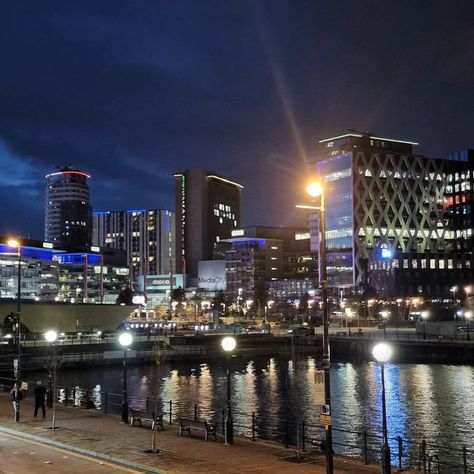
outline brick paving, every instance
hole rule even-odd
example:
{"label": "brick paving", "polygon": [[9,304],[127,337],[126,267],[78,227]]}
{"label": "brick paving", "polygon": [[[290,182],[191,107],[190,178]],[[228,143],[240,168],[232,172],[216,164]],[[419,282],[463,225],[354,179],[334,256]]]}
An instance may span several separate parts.
{"label": "brick paving", "polygon": [[[106,460],[117,462],[140,471],[175,474],[193,473],[220,474],[263,473],[310,473],[314,474],[325,473],[325,456],[319,453],[304,453],[307,458],[302,464],[287,461],[296,454],[295,449],[287,449],[276,443],[261,441],[254,442],[244,438],[236,437],[232,446],[224,445],[223,439],[204,441],[203,434],[198,432],[190,436],[186,434],[177,437],[178,427],[164,423],[164,431],[156,431],[157,447],[162,451],[157,454],[149,454],[144,451],[151,448],[152,432],[149,427],[131,426],[120,423],[120,418],[115,415],[107,415],[97,411],[80,408],[58,406],[56,424],[60,429],[54,431],[48,428],[51,424],[51,410],[47,411],[45,420],[33,417],[32,400],[27,397],[21,404],[21,423],[13,422],[13,408],[8,394],[0,394],[0,428],[11,433],[13,429],[18,435],[32,437],[37,441],[49,443]],[[365,465],[356,459],[337,456],[335,460],[335,473],[373,473],[380,472],[380,465]]]}

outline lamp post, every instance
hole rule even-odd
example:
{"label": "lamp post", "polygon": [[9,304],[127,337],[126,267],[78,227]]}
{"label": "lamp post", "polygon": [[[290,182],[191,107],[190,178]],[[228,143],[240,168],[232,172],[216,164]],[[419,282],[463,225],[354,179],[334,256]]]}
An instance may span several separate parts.
{"label": "lamp post", "polygon": [[453,304],[456,304],[456,292],[458,288],[456,287],[458,286],[453,286],[450,290],[453,294]]}
{"label": "lamp post", "polygon": [[236,346],[236,339],[230,336],[229,336],[222,339],[221,344],[222,349],[226,352],[227,356],[227,405],[225,425],[225,444],[233,444],[233,420],[231,406],[231,386],[230,367],[229,358],[231,354],[234,350]]}
{"label": "lamp post", "polygon": [[381,365],[382,396],[382,425],[383,435],[382,456],[381,460],[382,474],[390,474],[391,470],[390,448],[388,442],[388,435],[386,413],[385,384],[384,369],[384,365],[390,358],[392,354],[392,350],[391,346],[385,343],[378,343],[373,349],[372,353],[374,357]]}
{"label": "lamp post", "polygon": [[423,338],[425,341],[426,337],[426,321],[429,317],[429,312],[425,310],[421,312],[421,316],[423,320]]}
{"label": "lamp post", "polygon": [[[322,292],[323,316],[323,349],[322,362],[324,373],[325,399],[325,413],[331,417],[330,367],[329,338],[329,320],[328,301],[327,278],[326,238],[325,194],[323,186],[317,182],[313,182],[307,186],[306,190],[309,196],[314,199],[320,197],[320,202],[319,206],[296,206],[300,207],[319,210],[319,230],[320,234],[319,261],[319,279]],[[332,428],[331,424],[325,424],[326,440],[326,470],[327,474],[333,474],[333,463]]]}
{"label": "lamp post", "polygon": [[383,320],[383,324],[384,340],[386,339],[386,322],[391,313],[389,312],[391,311],[383,310],[385,311],[381,311],[380,314],[382,316]]}
{"label": "lamp post", "polygon": [[470,341],[470,320],[472,316],[472,312],[470,311],[465,311],[464,315],[466,324],[467,337],[467,341]]}
{"label": "lamp post", "polygon": [[127,359],[126,354],[128,346],[132,343],[133,339],[132,335],[128,331],[119,335],[119,344],[123,347],[124,351],[123,364],[123,389],[122,412],[122,417],[121,421],[124,423],[128,423],[128,406],[127,383]]}
{"label": "lamp post", "polygon": [[14,362],[14,375],[16,382],[16,386],[15,397],[16,401],[15,406],[15,422],[20,422],[20,401],[21,379],[21,243],[15,239],[11,239],[7,241],[7,246],[17,249],[17,304],[16,327],[17,354],[17,358]]}
{"label": "lamp post", "polygon": [[52,418],[51,429],[53,430],[57,429],[56,426],[56,390],[57,370],[56,347],[55,343],[57,339],[58,335],[56,331],[51,330],[44,333],[45,340],[50,343],[51,349],[51,363],[53,374],[52,400]]}

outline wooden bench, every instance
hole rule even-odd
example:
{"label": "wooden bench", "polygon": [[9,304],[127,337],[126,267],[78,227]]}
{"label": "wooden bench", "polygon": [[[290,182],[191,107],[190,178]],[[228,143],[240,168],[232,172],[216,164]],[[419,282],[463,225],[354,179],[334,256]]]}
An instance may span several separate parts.
{"label": "wooden bench", "polygon": [[131,416],[130,417],[130,426],[133,426],[134,423],[137,422],[142,426],[142,422],[150,422],[152,431],[157,423],[160,426],[162,430],[164,429],[163,424],[163,417],[161,413],[155,416],[154,411],[148,412],[131,408],[130,411]]}
{"label": "wooden bench", "polygon": [[201,431],[205,433],[205,440],[207,441],[209,436],[213,436],[217,440],[216,433],[216,425],[209,423],[205,420],[193,419],[191,418],[179,417],[179,436],[181,436],[183,431],[187,431],[191,436],[191,430]]}

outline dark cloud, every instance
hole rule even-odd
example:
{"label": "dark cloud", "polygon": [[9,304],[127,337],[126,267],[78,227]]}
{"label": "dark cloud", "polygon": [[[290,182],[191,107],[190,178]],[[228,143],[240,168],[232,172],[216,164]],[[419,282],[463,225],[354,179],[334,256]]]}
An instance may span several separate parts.
{"label": "dark cloud", "polygon": [[243,216],[247,224],[285,224],[293,219],[293,204],[297,199],[300,176],[307,172],[304,157],[317,138],[348,128],[372,130],[385,135],[421,141],[423,154],[443,157],[451,150],[473,146],[471,132],[474,115],[472,84],[474,65],[473,2],[461,0],[454,7],[443,1],[400,2],[352,1],[166,1],[36,2],[27,0],[3,5],[0,15],[0,50],[3,68],[0,77],[0,162],[5,172],[0,180],[2,204],[0,228],[42,237],[43,175],[62,164],[73,164],[90,173],[93,205],[97,209],[157,207],[174,208],[174,170],[190,167],[207,168],[227,175],[245,184]]}

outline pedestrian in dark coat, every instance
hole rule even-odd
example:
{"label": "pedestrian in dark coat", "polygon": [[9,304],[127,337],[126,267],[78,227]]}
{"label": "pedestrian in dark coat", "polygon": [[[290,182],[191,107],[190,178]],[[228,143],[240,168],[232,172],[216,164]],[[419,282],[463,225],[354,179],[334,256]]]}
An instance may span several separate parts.
{"label": "pedestrian in dark coat", "polygon": [[35,403],[34,416],[35,417],[36,417],[39,409],[41,408],[43,418],[45,418],[46,411],[45,406],[45,404],[46,388],[43,386],[41,381],[38,381],[34,390]]}

